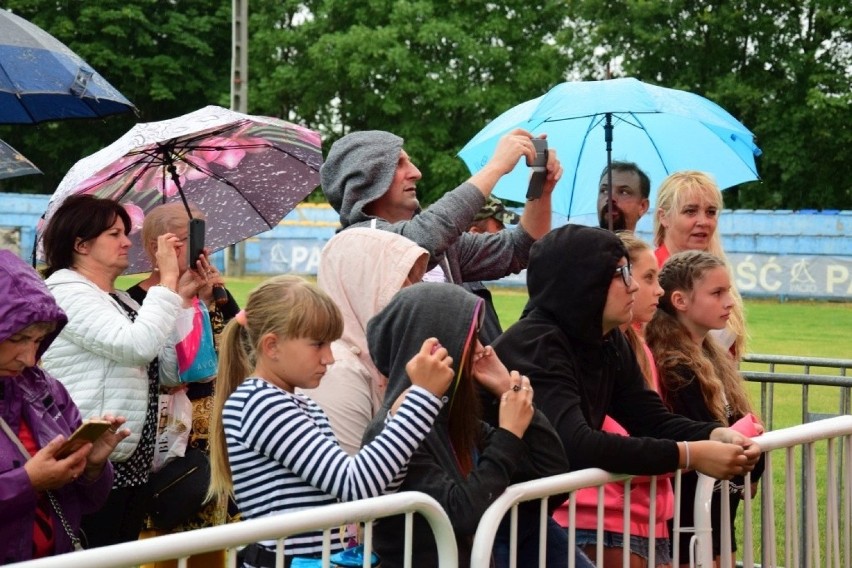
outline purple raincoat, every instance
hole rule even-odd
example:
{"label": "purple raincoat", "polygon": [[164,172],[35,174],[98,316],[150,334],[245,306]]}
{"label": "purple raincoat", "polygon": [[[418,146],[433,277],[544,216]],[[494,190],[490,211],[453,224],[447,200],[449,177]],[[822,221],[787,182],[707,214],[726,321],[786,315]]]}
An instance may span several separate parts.
{"label": "purple raincoat", "polygon": [[[14,432],[18,432],[22,418],[26,418],[39,447],[43,447],[58,434],[69,435],[82,423],[80,413],[64,387],[39,367],[32,367],[15,377],[0,377],[0,414]],[[23,261],[9,251],[0,250],[0,343],[33,323],[49,321],[57,322],[57,329],[41,343],[38,353],[40,357],[68,320],[36,273]],[[35,511],[38,498],[23,467],[24,461],[17,446],[0,430],[0,565],[32,558],[32,540]],[[112,485],[113,473],[111,464],[107,463],[99,479],[91,483],[82,478],[55,491],[62,510],[75,532],[79,531],[82,514],[95,511],[103,505]],[[71,542],[54,512],[55,554],[72,551]]]}

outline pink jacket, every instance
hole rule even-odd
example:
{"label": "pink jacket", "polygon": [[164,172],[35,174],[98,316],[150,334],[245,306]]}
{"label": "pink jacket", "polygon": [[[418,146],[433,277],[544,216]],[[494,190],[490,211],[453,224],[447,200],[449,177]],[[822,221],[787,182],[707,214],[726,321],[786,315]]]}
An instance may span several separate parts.
{"label": "pink jacket", "polygon": [[[631,480],[630,490],[630,534],[647,538],[651,535],[649,521],[651,498],[651,486],[649,477],[636,477]],[[623,534],[623,522],[625,498],[625,485],[621,482],[604,485],[604,530]],[[655,537],[660,538],[668,537],[667,520],[673,518],[674,506],[674,495],[669,477],[657,477],[656,501],[656,524]],[[597,524],[598,488],[590,488],[577,491],[576,529],[596,530]],[[628,432],[612,418],[607,415],[601,431],[625,436],[629,436]],[[568,526],[568,501],[554,512],[554,519],[562,526]],[[658,393],[659,387],[657,370],[649,348],[642,344],[651,364],[652,378]]]}

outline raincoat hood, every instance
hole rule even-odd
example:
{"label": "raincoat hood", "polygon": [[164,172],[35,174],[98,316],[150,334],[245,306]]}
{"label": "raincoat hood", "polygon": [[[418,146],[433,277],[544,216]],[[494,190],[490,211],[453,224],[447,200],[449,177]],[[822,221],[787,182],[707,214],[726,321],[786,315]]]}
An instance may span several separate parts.
{"label": "raincoat hood", "polygon": [[394,295],[401,290],[410,274],[413,282],[419,281],[426,271],[429,255],[427,251],[410,240],[397,234],[386,231],[354,227],[336,235],[328,241],[321,254],[318,270],[317,283],[332,299],[340,309],[344,320],[344,330],[340,340],[356,353],[377,383],[382,383],[383,379],[369,357],[366,330],[369,319],[385,307]]}
{"label": "raincoat hood", "polygon": [[383,131],[361,131],[351,133],[336,141],[332,146],[320,170],[322,190],[331,205],[339,214],[342,228],[372,218],[362,210],[369,204],[384,195],[389,189],[394,176],[403,146],[403,139],[391,133]]}
{"label": "raincoat hood", "polygon": [[603,334],[603,313],[613,275],[620,260],[629,256],[620,239],[613,233],[599,228],[568,224],[552,231],[536,242],[531,249],[527,275],[527,284],[532,310],[531,315],[537,312],[555,321],[565,335],[593,343],[601,343]]}
{"label": "raincoat hood", "polygon": [[[378,370],[389,378],[383,410],[387,410],[401,393],[412,385],[404,367],[420,349],[427,338],[435,336],[453,359],[454,376],[458,377],[460,369],[465,365],[462,356],[470,336],[482,313],[483,300],[459,286],[442,283],[417,283],[398,292],[387,306],[369,321],[367,335],[371,355]],[[384,412],[374,420],[373,425],[383,422]],[[446,403],[440,413],[448,413],[450,405]],[[451,399],[452,387],[447,394]]]}
{"label": "raincoat hood", "polygon": [[8,250],[0,250],[0,298],[4,298],[0,304],[0,342],[5,341],[14,334],[35,323],[44,322],[56,322],[56,329],[44,338],[38,349],[36,357],[40,358],[60,332],[67,322],[67,317],[37,273],[24,261]]}

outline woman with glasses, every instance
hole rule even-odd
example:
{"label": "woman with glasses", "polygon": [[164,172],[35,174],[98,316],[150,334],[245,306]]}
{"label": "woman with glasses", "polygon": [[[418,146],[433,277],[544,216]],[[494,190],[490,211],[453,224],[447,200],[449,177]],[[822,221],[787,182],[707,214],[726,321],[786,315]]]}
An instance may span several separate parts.
{"label": "woman with glasses", "polygon": [[[505,365],[529,377],[536,394],[536,407],[547,416],[561,438],[572,470],[596,467],[609,471],[641,475],[659,475],[690,467],[716,478],[726,479],[753,469],[761,449],[748,438],[715,422],[698,422],[669,412],[656,392],[648,388],[635,355],[619,326],[631,322],[637,287],[631,272],[628,252],[618,236],[602,229],[571,224],[555,229],[532,246],[527,276],[531,312],[507,330],[492,346]],[[607,414],[632,434],[628,437],[601,431]]]}

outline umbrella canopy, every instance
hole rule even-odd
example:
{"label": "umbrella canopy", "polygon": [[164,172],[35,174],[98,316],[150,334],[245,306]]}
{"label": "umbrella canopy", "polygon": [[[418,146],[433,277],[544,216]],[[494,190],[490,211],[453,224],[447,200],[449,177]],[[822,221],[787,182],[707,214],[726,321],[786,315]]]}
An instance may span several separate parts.
{"label": "umbrella canopy", "polygon": [[84,61],[61,42],[40,28],[5,9],[0,9],[0,124],[30,124],[59,119],[101,117],[136,110],[132,104]]}
{"label": "umbrella canopy", "polygon": [[[553,194],[553,210],[569,217],[596,213],[600,174],[608,162],[605,124],[608,116],[612,124],[611,160],[635,162],[651,179],[651,202],[653,207],[657,186],[672,172],[687,169],[704,171],[712,175],[721,188],[759,179],[754,158],[762,153],[754,143],[754,135],[740,122],[714,102],[693,93],[649,85],[631,77],[601,81],[568,82],[557,85],[543,96],[520,104],[497,117],[464,146],[458,154],[472,172],[478,171],[490,158],[501,135],[515,128],[523,128],[536,135],[546,133],[550,148],[555,148],[565,171]],[[498,197],[524,202],[529,171],[522,159],[515,169],[501,179],[493,191]]]}
{"label": "umbrella canopy", "polygon": [[0,139],[0,179],[29,175],[38,174],[42,173],[34,164],[8,144]]}
{"label": "umbrella canopy", "polygon": [[[133,221],[133,230],[140,229],[146,213],[160,204],[186,199],[205,213],[207,229],[206,246],[214,252],[274,227],[319,184],[319,169],[322,163],[321,141],[318,133],[280,119],[247,115],[215,106],[209,106],[194,112],[166,121],[138,124],[111,145],[77,162],[59,184],[38,227],[39,234],[56,209],[70,195],[85,193],[116,200],[124,204]],[[127,274],[150,270],[150,264],[142,249],[138,235],[134,234]]]}

